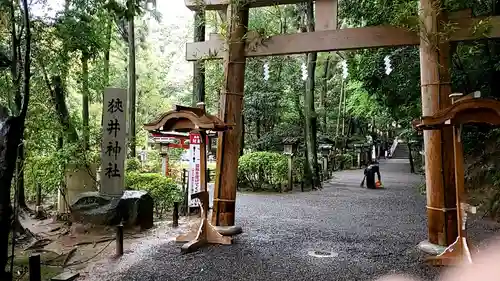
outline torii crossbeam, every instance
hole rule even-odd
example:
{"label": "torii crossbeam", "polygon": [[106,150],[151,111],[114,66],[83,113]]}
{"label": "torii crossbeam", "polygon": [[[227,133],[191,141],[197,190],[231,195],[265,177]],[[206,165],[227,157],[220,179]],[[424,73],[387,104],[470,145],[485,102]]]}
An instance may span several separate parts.
{"label": "torii crossbeam", "polygon": [[[251,57],[298,54],[313,52],[323,52],[385,47],[412,46],[420,44],[419,34],[404,28],[389,26],[371,26],[369,27],[340,29],[336,30],[326,30],[303,33],[278,35],[267,38],[262,38],[262,45],[255,45],[254,49],[245,49],[245,57]],[[453,31],[449,34],[451,42],[475,40],[484,37],[482,34],[474,34],[473,29],[481,22],[488,22],[492,27],[487,35],[491,38],[500,38],[500,15],[495,17],[467,18],[456,19],[448,23],[453,27]],[[186,48],[186,60],[191,61],[203,59],[207,60],[214,59],[222,59],[227,49],[224,38],[217,34],[210,34],[208,41],[201,42],[187,43]]]}

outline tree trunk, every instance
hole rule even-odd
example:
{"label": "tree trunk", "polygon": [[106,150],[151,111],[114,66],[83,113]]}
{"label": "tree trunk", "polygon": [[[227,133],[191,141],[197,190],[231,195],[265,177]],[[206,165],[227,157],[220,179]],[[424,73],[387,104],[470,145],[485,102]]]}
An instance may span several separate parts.
{"label": "tree trunk", "polygon": [[89,73],[88,69],[89,53],[85,52],[82,52],[82,73],[83,71],[82,78],[82,104],[83,102],[82,111],[82,118],[83,128],[82,132],[83,140],[83,144],[84,150],[89,150],[89,135],[90,137],[89,130]]}
{"label": "tree trunk", "polygon": [[[13,42],[11,72],[12,84],[14,92],[14,100],[15,110],[12,111],[16,114],[20,114],[22,107],[21,84],[21,74],[19,70],[20,54],[19,50],[20,42],[17,36],[15,24],[14,6],[11,6],[11,18],[13,19],[11,25],[11,38]],[[17,200],[20,206],[27,209],[25,197],[23,164],[24,164],[24,148],[20,146],[20,153],[16,162],[16,172],[18,175],[18,179],[15,184],[18,191],[17,196]],[[21,134],[20,139],[24,138]]]}
{"label": "tree trunk", "polygon": [[[29,88],[31,75],[30,70],[31,59],[30,55],[31,51],[31,37],[29,13],[27,0],[23,0],[22,4],[24,11],[24,26],[26,31],[25,40],[26,44],[25,48],[24,65],[24,97],[22,103],[22,108],[18,117],[8,116],[7,111],[4,107],[0,107],[0,280],[8,280],[12,275],[5,272],[8,257],[9,235],[11,227],[11,217],[12,213],[11,202],[11,187],[12,179],[16,165],[17,151],[24,129],[24,123],[27,113],[30,94]],[[16,48],[16,43],[14,40],[11,47]],[[14,14],[14,7],[12,4],[12,14]]]}
{"label": "tree trunk", "polygon": [[[62,40],[63,46],[63,52],[61,61],[60,65],[61,73],[61,80],[63,91],[64,92],[68,91],[67,90],[67,83],[66,83],[69,71],[70,61],[69,50],[69,46],[67,45],[71,42],[67,42],[67,40]],[[65,14],[68,14],[71,3],[71,0],[65,0],[64,9]]]}
{"label": "tree trunk", "polygon": [[[12,1],[8,1],[10,5],[11,12],[10,16],[11,24],[11,30],[12,50],[11,73],[12,85],[14,92],[15,107],[15,112],[17,115],[20,111],[21,104],[20,79],[18,53],[18,46],[20,43],[17,36],[16,27],[15,10],[14,5]],[[14,107],[10,107],[11,111]],[[9,100],[9,104],[11,104],[10,99]]]}
{"label": "tree trunk", "polygon": [[[257,142],[259,142],[261,137],[261,124],[260,119],[258,116],[255,120],[255,124],[256,136]],[[259,144],[257,149],[259,150]]]}
{"label": "tree trunk", "polygon": [[59,149],[63,149],[63,139],[62,135],[66,134],[67,140],[71,143],[79,143],[79,138],[77,132],[71,121],[68,109],[65,100],[64,88],[63,84],[63,80],[60,76],[56,76],[52,78],[52,82],[50,81],[44,64],[41,61],[39,62],[43,77],[47,87],[50,93],[51,101],[52,102],[59,120],[58,120],[62,127],[63,134],[59,135],[58,139]]}
{"label": "tree trunk", "polygon": [[[49,90],[51,93],[51,98],[53,103],[55,107],[56,112],[59,119],[59,123],[62,125],[63,131],[67,138],[68,142],[73,143],[79,143],[79,138],[77,132],[71,121],[70,116],[65,100],[64,88],[63,87],[61,77],[57,76],[52,79],[52,83],[53,89],[50,84],[50,83],[46,77],[47,86],[50,87]],[[61,146],[62,149],[62,143]]]}
{"label": "tree trunk", "polygon": [[329,55],[325,62],[323,78],[324,80],[323,89],[321,93],[320,100],[320,104],[323,111],[322,117],[322,121],[323,129],[322,127],[323,134],[327,135],[326,134],[327,130],[327,119],[326,102],[326,98],[328,90],[329,69],[330,62],[331,58]]}
{"label": "tree trunk", "polygon": [[133,159],[136,157],[136,95],[136,65],[135,58],[136,54],[135,43],[135,34],[134,19],[135,11],[133,7],[134,1],[128,0],[127,4],[129,12],[128,25],[128,51],[129,59],[128,57],[129,65],[128,71],[129,89],[129,107],[130,111],[129,113],[130,121],[129,134],[130,150],[131,148],[130,155]]}
{"label": "tree trunk", "polygon": [[[197,102],[205,102],[205,63],[202,59],[194,62],[193,69],[193,103],[195,106]],[[205,41],[205,10],[196,10],[194,17],[194,42],[200,42]]]}
{"label": "tree trunk", "polygon": [[12,212],[11,201],[11,186],[13,175],[15,170],[17,154],[17,148],[21,140],[22,124],[23,120],[19,117],[6,116],[7,109],[1,107],[0,109],[4,115],[0,115],[0,280],[7,280],[5,270],[8,258],[9,232],[10,234]]}
{"label": "tree trunk", "polygon": [[342,79],[341,84],[341,88],[339,100],[338,113],[337,117],[336,132],[336,138],[338,138],[339,137],[340,121],[342,117],[342,106],[344,90],[344,82]]}
{"label": "tree trunk", "polygon": [[[19,145],[18,152],[18,156],[16,164],[16,180],[17,198],[17,202],[18,206],[26,210],[28,209],[26,202],[25,192],[24,179],[24,165],[25,157],[24,146],[21,142]],[[22,138],[24,136],[21,136],[21,140]]]}
{"label": "tree trunk", "polygon": [[345,128],[346,110],[346,102],[347,92],[345,88],[345,87],[344,83],[342,88],[343,90],[342,113],[342,133],[341,133],[344,138],[346,137],[345,134]]}
{"label": "tree trunk", "polygon": [[104,55],[104,74],[103,72],[104,78],[104,87],[109,87],[109,83],[110,77],[109,79],[110,67],[110,54],[112,35],[113,29],[113,25],[114,23],[112,18],[110,14],[108,20],[106,28],[106,37]]}
{"label": "tree trunk", "polygon": [[[317,118],[314,105],[315,74],[317,54],[316,52],[307,54],[307,68],[308,76],[306,82],[306,88],[304,102],[304,113],[306,120],[306,124],[305,128],[306,134],[306,141],[307,159],[308,169],[310,173],[309,180],[313,189],[321,185],[319,177],[319,169],[317,161]],[[307,4],[307,32],[314,32],[313,4],[312,0],[309,0]]]}

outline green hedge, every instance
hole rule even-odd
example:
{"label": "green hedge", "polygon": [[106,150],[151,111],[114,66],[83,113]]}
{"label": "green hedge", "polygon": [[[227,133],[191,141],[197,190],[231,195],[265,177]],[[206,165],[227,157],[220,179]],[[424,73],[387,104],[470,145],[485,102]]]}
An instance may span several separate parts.
{"label": "green hedge", "polygon": [[254,191],[266,189],[271,189],[277,191],[281,190],[281,184],[286,182],[287,173],[288,169],[287,165],[287,157],[281,153],[267,152],[253,152],[244,155],[239,158],[238,175],[238,180],[240,187],[252,189]]}
{"label": "green hedge", "polygon": [[341,170],[341,168],[342,166],[344,170],[350,169],[353,165],[355,157],[355,156],[348,152],[348,153],[341,154],[341,153],[335,155],[335,170]]}
{"label": "green hedge", "polygon": [[142,190],[146,191],[154,198],[155,211],[160,217],[175,201],[180,202],[181,198],[181,193],[175,181],[156,173],[148,173],[128,172],[125,178],[125,182],[127,189]]}

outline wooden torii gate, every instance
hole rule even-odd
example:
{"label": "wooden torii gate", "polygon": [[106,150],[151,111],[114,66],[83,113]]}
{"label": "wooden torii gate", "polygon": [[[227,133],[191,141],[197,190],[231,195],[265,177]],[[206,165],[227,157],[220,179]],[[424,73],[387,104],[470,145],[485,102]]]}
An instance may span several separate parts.
{"label": "wooden torii gate", "polygon": [[[448,63],[449,55],[449,42],[464,41],[481,39],[485,35],[471,32],[480,21],[487,21],[490,25],[488,38],[500,38],[500,17],[472,18],[470,10],[448,13],[438,13],[434,8],[439,6],[439,0],[420,0],[420,16],[422,25],[420,34],[404,28],[389,26],[374,26],[357,28],[337,29],[337,0],[315,0],[315,31],[295,34],[285,34],[264,38],[259,43],[245,41],[247,30],[249,8],[286,4],[296,4],[308,0],[185,0],[186,6],[194,11],[200,9],[226,11],[227,27],[228,34],[226,39],[216,34],[210,35],[209,40],[204,42],[188,43],[186,49],[186,60],[191,61],[210,59],[224,59],[225,72],[224,83],[220,98],[219,116],[224,122],[237,124],[232,131],[220,133],[218,140],[216,183],[214,191],[214,205],[212,223],[217,226],[234,226],[238,160],[242,125],[241,116],[243,98],[245,65],[246,57],[252,57],[349,50],[368,48],[390,47],[420,45],[422,116],[431,116],[439,110],[451,105],[450,95],[451,89]],[[446,246],[452,244],[457,236],[457,222],[456,213],[453,158],[453,132],[449,128],[442,131],[424,131],[424,139],[426,158],[426,171],[428,234],[430,243]],[[443,32],[445,23],[452,24],[453,28],[445,38],[439,38],[439,34]]]}

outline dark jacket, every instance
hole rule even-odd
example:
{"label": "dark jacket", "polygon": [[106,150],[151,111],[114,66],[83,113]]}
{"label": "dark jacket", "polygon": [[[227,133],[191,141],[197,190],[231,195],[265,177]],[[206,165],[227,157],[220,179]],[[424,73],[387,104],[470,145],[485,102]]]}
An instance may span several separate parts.
{"label": "dark jacket", "polygon": [[381,178],[378,164],[371,164],[364,170],[364,174],[366,178],[366,182],[367,188],[375,189],[376,188],[375,183],[375,174],[377,174],[378,179],[380,182]]}

